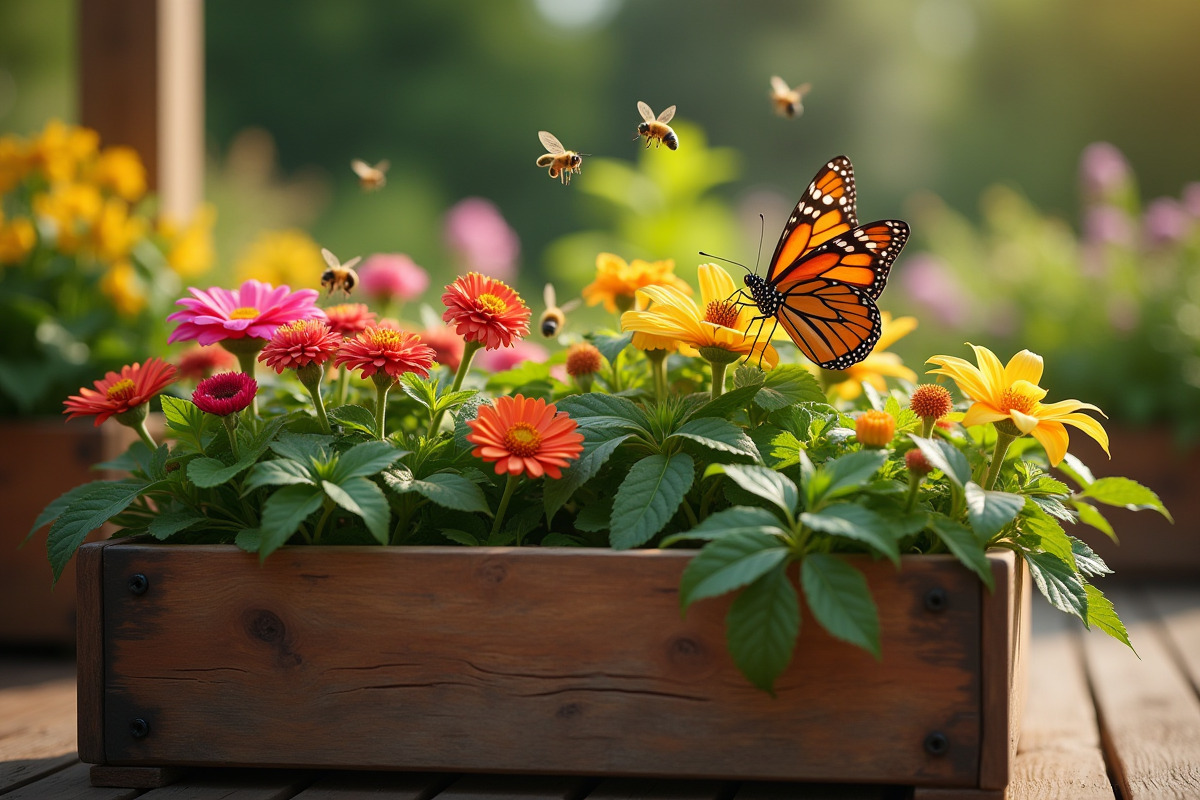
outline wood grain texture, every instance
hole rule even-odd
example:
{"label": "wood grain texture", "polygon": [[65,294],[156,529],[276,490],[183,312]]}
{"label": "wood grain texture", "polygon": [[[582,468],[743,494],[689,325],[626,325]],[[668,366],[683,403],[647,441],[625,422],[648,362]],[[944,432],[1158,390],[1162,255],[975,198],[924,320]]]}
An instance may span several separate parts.
{"label": "wood grain texture", "polygon": [[1029,667],[1031,675],[1019,747],[1009,788],[1009,800],[1113,800],[1114,792],[1107,775],[1095,712],[1084,668],[1079,634],[1084,630],[1078,621],[1039,601],[1032,614],[1034,625]]}
{"label": "wood grain texture", "polygon": [[1146,593],[1166,635],[1168,647],[1189,678],[1194,689],[1200,694],[1200,592],[1194,582],[1191,586],[1182,584],[1149,587]]}
{"label": "wood grain texture", "polygon": [[69,663],[31,659],[26,661],[0,664],[0,794],[41,779],[77,762],[74,711],[74,670]]}
{"label": "wood grain texture", "polygon": [[587,794],[587,800],[722,800],[730,795],[734,787],[724,782],[679,780],[622,778],[605,779]]}
{"label": "wood grain texture", "polygon": [[290,800],[311,783],[315,776],[310,774],[282,771],[212,770],[172,785],[151,790],[139,795],[139,800]]}
{"label": "wood grain texture", "polygon": [[739,787],[731,800],[909,800],[910,793],[906,787],[837,784],[744,782]]}
{"label": "wood grain texture", "polygon": [[101,787],[121,787],[143,789],[159,788],[176,783],[184,774],[182,770],[169,767],[144,767],[93,765],[88,778],[92,786]]}
{"label": "wood grain texture", "polygon": [[[256,558],[229,547],[121,545],[104,550],[106,653],[105,754],[109,764],[337,767],[830,781],[847,780],[950,786],[974,786],[980,765],[979,580],[949,557],[908,558],[900,574],[887,564],[854,559],[871,580],[884,638],[881,664],[857,648],[830,639],[807,614],[796,656],[772,698],[749,685],[732,664],[723,641],[728,599],[700,602],[681,620],[676,586],[691,555],[685,552],[478,548],[284,548],[260,567]],[[933,730],[946,734],[951,747],[941,757],[926,754],[923,740]],[[937,586],[951,599],[940,613],[924,608],[924,594]],[[148,575],[150,591],[134,597],[125,586],[133,571]],[[128,734],[131,719],[147,719],[151,734],[138,740]]]}
{"label": "wood grain texture", "polygon": [[1003,789],[1009,782],[1011,767],[1017,749],[1027,672],[1025,661],[1029,645],[1030,583],[1026,563],[1009,550],[989,555],[995,591],[983,593],[982,612],[982,673],[983,721],[981,755],[978,787],[984,789]]}
{"label": "wood grain texture", "polygon": [[77,575],[76,592],[80,604],[77,616],[76,644],[78,748],[80,760],[91,763],[100,763],[105,760],[103,723],[104,719],[104,617],[103,552],[111,542],[107,541],[82,547],[76,554]]}
{"label": "wood grain texture", "polygon": [[989,789],[943,789],[917,787],[914,792],[911,800],[1006,800],[1005,790]]}
{"label": "wood grain texture", "polygon": [[38,781],[23,787],[2,796],[6,800],[130,800],[135,797],[144,796],[137,789],[121,788],[102,788],[92,787],[88,780],[89,767],[84,764],[75,764]]}
{"label": "wood grain texture", "polygon": [[562,776],[523,776],[466,776],[457,780],[436,796],[438,800],[574,800],[585,795],[587,787],[585,779]]}
{"label": "wood grain texture", "polygon": [[1120,643],[1096,630],[1083,637],[1087,665],[1109,765],[1120,788],[1123,800],[1200,798],[1200,704],[1193,686],[1173,658],[1157,619],[1139,591],[1114,589],[1107,592],[1124,621],[1140,659]]}
{"label": "wood grain texture", "polygon": [[428,800],[437,796],[454,780],[453,776],[436,774],[372,772],[368,773],[336,772],[321,778],[314,784],[297,795],[295,800],[375,800]]}

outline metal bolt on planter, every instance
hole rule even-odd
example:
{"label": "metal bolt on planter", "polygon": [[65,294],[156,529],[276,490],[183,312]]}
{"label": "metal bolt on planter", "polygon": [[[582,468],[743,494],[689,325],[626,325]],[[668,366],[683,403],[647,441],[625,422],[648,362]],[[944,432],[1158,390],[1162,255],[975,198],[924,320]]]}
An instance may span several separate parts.
{"label": "metal bolt on planter", "polygon": [[941,756],[946,754],[949,748],[949,743],[946,735],[940,732],[932,732],[925,737],[924,744],[924,748],[930,755],[937,756]]}
{"label": "metal bolt on planter", "polygon": [[148,735],[150,728],[149,722],[142,718],[135,718],[130,722],[129,727],[130,733],[133,738],[138,739],[144,738]]}
{"label": "metal bolt on planter", "polygon": [[143,573],[137,573],[129,577],[128,584],[128,588],[131,593],[135,595],[142,595],[149,589],[149,580]]}
{"label": "metal bolt on planter", "polygon": [[948,601],[947,592],[942,588],[938,587],[928,591],[924,597],[924,604],[926,609],[931,612],[938,613],[943,611],[947,608]]}

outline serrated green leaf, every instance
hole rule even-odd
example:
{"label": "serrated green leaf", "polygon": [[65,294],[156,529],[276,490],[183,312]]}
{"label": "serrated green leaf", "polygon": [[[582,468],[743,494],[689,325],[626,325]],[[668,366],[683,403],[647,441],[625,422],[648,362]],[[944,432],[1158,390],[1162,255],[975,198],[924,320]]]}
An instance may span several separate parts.
{"label": "serrated green leaf", "polygon": [[632,343],[632,332],[618,335],[608,335],[600,334],[592,337],[591,342],[601,353],[604,358],[611,364],[615,362],[617,355]]}
{"label": "serrated green leaf", "polygon": [[827,506],[818,512],[805,512],[800,515],[800,522],[813,530],[829,535],[856,541],[867,545],[899,566],[899,551],[897,538],[887,519],[864,507],[851,503],[839,503]]}
{"label": "serrated green leaf", "polygon": [[1085,624],[1089,629],[1094,625],[1113,638],[1123,643],[1136,653],[1128,636],[1128,632],[1119,617],[1111,601],[1096,587],[1090,584],[1084,584],[1087,598],[1087,617]]}
{"label": "serrated green leaf", "polygon": [[258,552],[261,560],[286,543],[296,532],[307,517],[322,507],[324,495],[318,487],[306,485],[290,485],[273,492],[264,504],[260,528],[261,533]]}
{"label": "serrated green leaf", "polygon": [[942,471],[947,477],[961,487],[966,485],[971,477],[970,467],[964,454],[951,444],[939,439],[927,439],[910,434],[910,438],[919,448],[931,466]]}
{"label": "serrated green leaf", "polygon": [[1037,535],[1039,539],[1039,547],[1043,550],[1056,556],[1073,568],[1075,564],[1071,540],[1062,527],[1056,520],[1043,512],[1035,504],[1033,508],[1027,507],[1026,515],[1023,519],[1022,524],[1023,529]]}
{"label": "serrated green leaf", "polygon": [[975,482],[968,482],[965,487],[965,496],[970,523],[977,535],[986,541],[996,535],[1014,520],[1025,506],[1025,497],[1011,493],[985,490]]}
{"label": "serrated green leaf", "polygon": [[798,465],[800,460],[801,443],[791,431],[782,430],[771,425],[761,425],[751,430],[750,436],[762,458],[770,468],[779,471]]}
{"label": "serrated green leaf", "polygon": [[972,530],[948,518],[936,514],[930,516],[929,526],[955,557],[979,576],[989,590],[994,589],[994,581],[990,565],[986,556],[985,543],[979,539]]}
{"label": "serrated green leaf", "polygon": [[612,498],[602,496],[594,502],[589,503],[581,508],[576,517],[574,524],[575,528],[581,531],[592,533],[607,531],[610,529],[610,521],[612,509]]}
{"label": "serrated green leaf", "polygon": [[882,657],[880,644],[878,614],[865,577],[856,569],[835,556],[817,553],[806,556],[801,564],[801,583],[806,601],[815,619],[834,637],[862,647],[878,659]]}
{"label": "serrated green leaf", "polygon": [[159,511],[147,526],[147,532],[156,539],[162,541],[173,535],[208,520],[204,515],[192,509],[181,507],[177,508]]}
{"label": "serrated green leaf", "polygon": [[757,687],[773,694],[774,683],[787,667],[795,650],[800,628],[799,599],[783,564],[765,574],[745,588],[733,601],[726,619],[726,639],[731,656],[741,672]]}
{"label": "serrated green leaf", "polygon": [[98,485],[111,485],[114,481],[92,481],[74,487],[62,494],[50,503],[39,513],[32,526],[22,541],[22,545],[30,539],[37,531],[57,518],[77,499],[90,493]]}
{"label": "serrated green leaf", "polygon": [[1055,608],[1074,615],[1085,621],[1088,619],[1088,597],[1083,580],[1065,561],[1050,553],[1034,553],[1023,551],[1023,555],[1030,568],[1031,574],[1039,590]]}
{"label": "serrated green leaf", "polygon": [[339,454],[331,480],[339,484],[348,479],[358,477],[367,477],[380,473],[409,452],[395,447],[388,441],[373,441],[359,444]]}
{"label": "serrated green leaf", "polygon": [[795,483],[785,476],[771,469],[757,465],[715,464],[708,467],[705,473],[705,477],[717,474],[725,474],[740,487],[750,493],[769,502],[784,513],[784,519],[792,520],[799,501],[799,494]]}
{"label": "serrated green leaf", "polygon": [[1069,453],[1066,453],[1057,468],[1071,479],[1082,488],[1088,486],[1096,479],[1090,469],[1080,460],[1075,456]]}
{"label": "serrated green leaf", "polygon": [[1094,552],[1087,544],[1075,537],[1069,537],[1075,565],[1083,575],[1093,577],[1113,574],[1113,572],[1099,555]]}
{"label": "serrated green leaf", "polygon": [[645,416],[638,407],[626,398],[613,395],[594,393],[569,396],[557,402],[558,409],[569,414],[583,431],[609,428],[615,428],[641,434],[650,439]]}
{"label": "serrated green leaf", "polygon": [[240,531],[235,537],[234,544],[243,551],[251,553],[258,553],[260,549],[263,535],[261,528],[251,528]]}
{"label": "serrated green leaf", "polygon": [[810,402],[825,402],[826,396],[815,377],[804,367],[794,364],[781,364],[767,374],[761,388],[754,398],[755,404],[767,411],[776,411],[797,403]]}
{"label": "serrated green leaf", "polygon": [[724,594],[752,582],[784,561],[790,553],[777,537],[757,532],[744,532],[727,535],[711,541],[689,562],[680,582],[680,602],[682,608],[687,608],[695,601]]}
{"label": "serrated green leaf", "polygon": [[434,473],[421,480],[416,479],[406,470],[391,470],[384,473],[385,483],[394,491],[400,494],[413,492],[444,508],[467,512],[490,513],[486,498],[479,486],[465,477],[456,473]]}
{"label": "serrated green leaf", "polygon": [[329,446],[332,442],[334,437],[326,435],[285,433],[280,436],[278,440],[270,443],[270,449],[277,454],[302,464],[306,464],[313,460],[326,461],[329,457]]}
{"label": "serrated green leaf", "polygon": [[338,483],[328,480],[322,481],[321,486],[325,493],[340,507],[362,518],[373,537],[382,544],[387,544],[389,534],[390,508],[382,491],[376,484],[367,478],[359,476],[346,479]]}
{"label": "serrated green leaf", "polygon": [[398,383],[402,392],[427,410],[432,411],[437,399],[436,390],[432,382],[427,382],[414,373],[404,373]]}
{"label": "serrated green leaf", "polygon": [[766,509],[742,506],[734,506],[711,515],[689,531],[672,535],[664,539],[660,546],[665,548],[680,541],[693,540],[712,540],[736,534],[747,534],[751,533],[774,536],[781,542],[786,540],[787,532],[779,526],[779,519]]}
{"label": "serrated green leaf", "polygon": [[48,533],[47,548],[55,583],[75,552],[89,534],[125,509],[141,494],[161,487],[165,482],[146,483],[138,480],[86,483],[87,490],[74,496],[69,505],[59,513]]}
{"label": "serrated green leaf", "polygon": [[1173,522],[1173,519],[1155,492],[1131,479],[1118,477],[1107,477],[1097,479],[1081,491],[1080,495],[1108,505],[1119,506],[1133,510],[1154,509]]}
{"label": "serrated green leaf", "polygon": [[734,385],[735,389],[760,386],[765,382],[766,376],[766,371],[754,364],[743,362],[738,365],[734,372]]}
{"label": "serrated green leaf", "polygon": [[208,457],[203,457],[192,460],[187,467],[187,475],[189,480],[197,486],[203,488],[212,488],[226,484],[239,474],[252,466],[257,458],[256,454],[248,453],[232,465],[227,465],[219,459]]}
{"label": "serrated green leaf", "polygon": [[167,427],[180,433],[187,434],[198,439],[202,434],[205,424],[205,414],[190,401],[165,395],[160,396],[161,405]]}
{"label": "serrated green leaf", "polygon": [[667,438],[667,442],[675,436],[695,442],[708,449],[740,455],[758,461],[759,457],[758,452],[753,442],[742,428],[720,417],[692,418]]}
{"label": "serrated green leaf", "polygon": [[620,445],[633,434],[626,433],[601,441],[584,441],[584,450],[579,459],[562,471],[561,477],[557,480],[546,480],[543,489],[543,501],[548,523],[552,521],[554,516],[576,491],[594,477]]}
{"label": "serrated green leaf", "polygon": [[452,542],[466,546],[479,546],[480,542],[475,536],[465,531],[454,529],[444,529],[438,531],[443,537]]}
{"label": "serrated green leaf", "polygon": [[705,403],[689,415],[690,420],[710,417],[727,418],[732,414],[747,407],[759,390],[759,385],[750,385],[733,389]]}
{"label": "serrated green leaf", "polygon": [[820,494],[811,498],[812,505],[823,499],[833,499],[853,492],[861,488],[880,468],[887,461],[888,451],[869,449],[854,452],[826,462],[818,471],[826,477],[827,482]]}
{"label": "serrated green leaf", "polygon": [[343,405],[331,409],[327,413],[330,420],[344,428],[351,430],[356,430],[367,434],[373,437],[377,436],[376,425],[376,420],[373,412],[363,406],[355,405]]}
{"label": "serrated green leaf", "polygon": [[256,463],[243,482],[243,495],[249,494],[253,490],[262,486],[273,485],[315,484],[315,480],[309,469],[304,465],[289,459],[275,459]]}
{"label": "serrated green leaf", "polygon": [[677,453],[668,457],[660,454],[651,455],[634,464],[617,491],[611,517],[610,542],[613,549],[622,550],[637,547],[648,541],[664,527],[679,507],[694,478],[694,461],[685,453]]}
{"label": "serrated green leaf", "polygon": [[1117,542],[1118,538],[1112,526],[1097,508],[1082,500],[1074,500],[1072,504],[1079,516],[1080,521],[1105,533],[1112,541]]}

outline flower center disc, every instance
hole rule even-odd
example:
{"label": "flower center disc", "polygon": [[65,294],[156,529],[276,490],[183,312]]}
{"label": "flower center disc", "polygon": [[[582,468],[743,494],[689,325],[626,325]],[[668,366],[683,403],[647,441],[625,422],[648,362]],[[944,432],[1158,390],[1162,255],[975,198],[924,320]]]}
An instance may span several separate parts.
{"label": "flower center disc", "polygon": [[230,312],[229,318],[232,320],[253,319],[259,316],[260,312],[257,308],[251,307],[241,307]]}
{"label": "flower center disc", "polygon": [[516,422],[507,432],[505,436],[505,446],[512,454],[521,457],[530,457],[537,453],[540,447],[542,437],[536,427],[526,422]]}
{"label": "flower center disc", "polygon": [[132,398],[135,390],[135,382],[131,379],[123,379],[112,386],[107,390],[106,394],[109,399],[121,402],[127,401]]}
{"label": "flower center disc", "polygon": [[371,335],[371,341],[373,345],[383,348],[397,348],[401,343],[401,338],[399,332],[395,330],[383,328],[376,328]]}
{"label": "flower center disc", "polygon": [[1001,407],[1003,411],[1008,412],[1014,410],[1024,414],[1030,414],[1036,406],[1037,400],[1030,395],[1019,391],[1011,387],[1004,391],[1001,400]]}
{"label": "flower center disc", "polygon": [[483,293],[478,296],[477,301],[482,310],[486,311],[492,314],[501,314],[507,310],[507,305],[504,300],[497,296],[489,293]]}
{"label": "flower center disc", "polygon": [[705,316],[704,321],[723,327],[732,328],[736,324],[738,317],[738,307],[726,301],[713,301],[708,304]]}

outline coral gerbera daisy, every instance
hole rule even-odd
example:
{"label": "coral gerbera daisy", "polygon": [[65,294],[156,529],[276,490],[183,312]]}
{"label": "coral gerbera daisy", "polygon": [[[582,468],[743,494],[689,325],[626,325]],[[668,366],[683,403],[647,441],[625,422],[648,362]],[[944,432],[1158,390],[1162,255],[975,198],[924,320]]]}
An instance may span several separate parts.
{"label": "coral gerbera daisy", "polygon": [[448,285],[441,299],[447,308],[442,317],[468,343],[477,343],[490,350],[508,346],[529,334],[530,309],[515,291],[502,281],[472,272]]}
{"label": "coral gerbera daisy", "polygon": [[466,421],[472,432],[465,439],[478,446],[471,453],[489,463],[494,462],[496,474],[520,475],[526,473],[535,478],[545,475],[555,479],[561,478],[561,468],[578,458],[582,450],[583,435],[577,432],[577,423],[565,412],[559,412],[556,406],[538,398],[527,398],[519,394],[512,397],[504,396],[496,398],[491,405],[480,406],[476,419]]}
{"label": "coral gerbera daisy", "polygon": [[336,332],[344,337],[350,337],[376,324],[376,314],[369,309],[365,304],[357,303],[345,303],[328,307],[324,309],[329,327]]}
{"label": "coral gerbera daisy", "polygon": [[362,378],[371,378],[377,374],[384,374],[390,382],[395,382],[403,374],[413,372],[426,379],[436,354],[433,349],[423,343],[417,334],[379,327],[370,327],[353,338],[344,341],[335,358],[335,366],[345,366],[352,370],[359,370]]}
{"label": "coral gerbera daisy", "polygon": [[120,372],[108,371],[104,378],[94,382],[94,389],[81,387],[79,395],[69,397],[64,403],[68,420],[81,416],[95,415],[95,425],[98,426],[110,417],[137,430],[144,440],[148,439],[143,424],[148,410],[147,405],[151,398],[175,380],[176,368],[156,356],[141,364],[136,363],[122,367]]}
{"label": "coral gerbera daisy", "polygon": [[277,287],[254,280],[246,280],[237,291],[213,287],[206,291],[189,287],[192,297],[176,301],[185,308],[168,316],[168,321],[179,321],[179,325],[169,336],[168,343],[195,339],[202,345],[248,338],[268,340],[278,326],[300,319],[326,319],[325,313],[314,305],[319,293],[311,289],[293,291],[286,285]]}
{"label": "coral gerbera daisy", "polygon": [[589,306],[603,303],[608,312],[626,311],[634,307],[636,291],[645,287],[655,285],[673,287],[686,294],[691,294],[692,290],[688,284],[674,274],[674,263],[671,259],[649,262],[637,258],[628,263],[612,253],[599,253],[596,260],[596,279],[582,290],[582,295]]}
{"label": "coral gerbera daisy", "polygon": [[322,321],[305,319],[297,321],[278,327],[263,350],[257,358],[282,375],[285,369],[298,369],[312,365],[322,365],[334,356],[343,342],[342,337]]}

